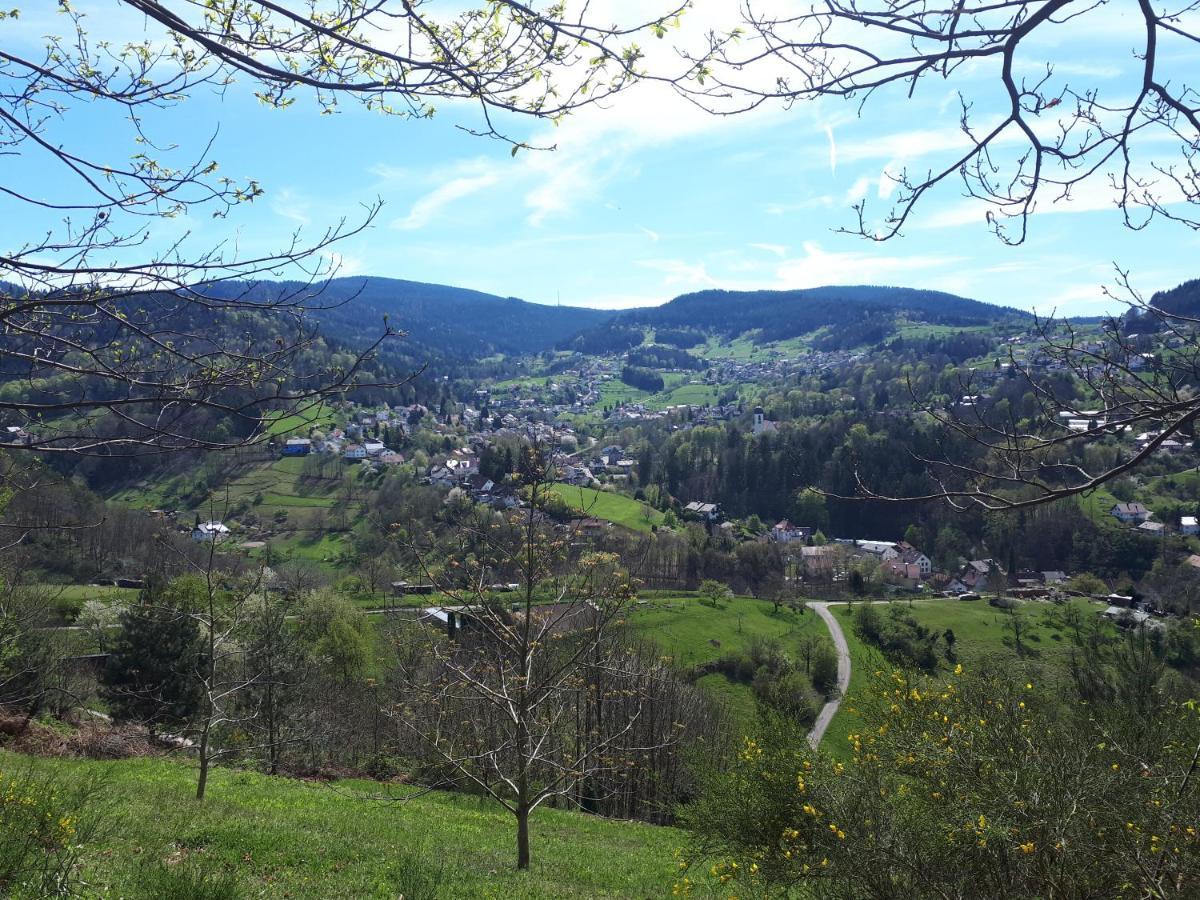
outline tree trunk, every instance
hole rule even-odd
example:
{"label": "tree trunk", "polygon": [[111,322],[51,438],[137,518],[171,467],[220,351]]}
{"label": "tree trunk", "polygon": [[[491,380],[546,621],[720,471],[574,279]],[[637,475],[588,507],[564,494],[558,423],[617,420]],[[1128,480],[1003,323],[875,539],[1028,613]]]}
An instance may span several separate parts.
{"label": "tree trunk", "polygon": [[209,730],[207,722],[200,735],[199,750],[199,774],[196,793],[196,798],[199,802],[204,800],[209,770]]}
{"label": "tree trunk", "polygon": [[273,681],[267,684],[267,696],[266,711],[268,731],[269,774],[278,775],[278,740],[275,716],[274,685]]}
{"label": "tree trunk", "polygon": [[517,822],[517,833],[518,855],[517,870],[528,870],[530,863],[529,831],[528,827],[529,811],[525,804],[520,804],[516,812]]}

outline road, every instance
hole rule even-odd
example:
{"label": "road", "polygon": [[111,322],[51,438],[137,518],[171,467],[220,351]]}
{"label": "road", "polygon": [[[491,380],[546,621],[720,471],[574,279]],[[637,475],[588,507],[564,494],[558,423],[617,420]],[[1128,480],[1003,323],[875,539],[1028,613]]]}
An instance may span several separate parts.
{"label": "road", "polygon": [[849,649],[841,626],[829,609],[829,602],[813,602],[808,605],[825,623],[829,630],[835,646],[837,657],[837,678],[836,693],[822,708],[808,737],[809,743],[815,750],[820,743],[829,725],[849,687],[851,674],[851,663]]}

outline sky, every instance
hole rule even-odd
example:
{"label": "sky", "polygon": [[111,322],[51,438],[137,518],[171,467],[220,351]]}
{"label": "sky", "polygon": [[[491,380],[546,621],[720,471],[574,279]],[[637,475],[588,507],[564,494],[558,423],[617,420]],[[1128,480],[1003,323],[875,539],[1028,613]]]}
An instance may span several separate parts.
{"label": "sky", "polygon": [[[879,243],[837,231],[855,223],[853,204],[863,199],[881,211],[896,193],[888,173],[925,169],[963,145],[955,88],[969,94],[982,118],[990,116],[995,84],[983,67],[949,83],[931,80],[909,100],[901,93],[879,93],[865,105],[830,99],[793,105],[766,104],[744,115],[714,117],[659,85],[645,85],[568,117],[557,128],[535,120],[504,120],[514,137],[554,150],[520,150],[461,130],[480,123],[471,108],[449,104],[430,120],[391,119],[348,104],[337,115],[319,116],[305,100],[286,110],[269,109],[254,99],[250,84],[236,84],[221,95],[202,90],[174,108],[147,117],[148,128],[178,145],[177,159],[213,138],[212,155],[227,175],[258,179],[266,194],[222,220],[202,210],[170,221],[149,223],[148,244],[158,247],[184,236],[195,247],[225,240],[250,253],[285,244],[296,229],[310,239],[338,220],[360,221],[365,206],[379,200],[384,205],[368,230],[336,246],[339,274],[385,276],[455,285],[536,302],[611,308],[654,305],[700,289],[787,289],[832,284],[889,284],[942,290],[989,302],[1063,315],[1094,315],[1116,308],[1102,293],[1119,264],[1146,295],[1200,275],[1200,235],[1180,225],[1157,221],[1141,232],[1127,229],[1100,179],[1065,204],[1042,203],[1021,246],[1006,246],[989,233],[981,206],[966,200],[953,180],[923,201],[900,237]],[[1052,58],[1062,79],[1125,96],[1137,77],[1126,20],[1105,8],[1030,47],[1027,68]],[[119,161],[138,151],[125,125],[98,107],[73,107],[51,124],[53,140]],[[117,40],[155,34],[139,16],[118,10],[112,0],[86,1],[96,32]],[[48,8],[0,25],[8,45],[38,46],[43,34],[64,29]],[[66,190],[63,173],[46,159],[29,157],[4,163],[32,192]],[[727,0],[699,0],[674,40],[686,42],[732,14]],[[55,226],[0,202],[0,245],[12,247],[34,231]],[[669,45],[654,46],[649,65],[672,65]],[[646,8],[644,3],[601,6],[615,15]]]}

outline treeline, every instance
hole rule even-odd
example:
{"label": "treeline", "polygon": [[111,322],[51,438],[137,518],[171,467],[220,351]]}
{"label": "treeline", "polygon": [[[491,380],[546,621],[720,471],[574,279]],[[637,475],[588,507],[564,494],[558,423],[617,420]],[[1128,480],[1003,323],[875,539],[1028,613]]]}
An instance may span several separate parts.
{"label": "treeline", "polygon": [[627,356],[627,363],[632,366],[655,369],[673,369],[698,370],[704,368],[705,362],[699,358],[681,349],[652,344],[639,347],[629,352]]}
{"label": "treeline", "polygon": [[612,321],[583,331],[568,340],[561,342],[557,348],[561,350],[571,350],[588,355],[605,355],[623,352],[642,343],[645,337],[644,330],[641,326]]}
{"label": "treeline", "polygon": [[696,346],[706,341],[706,335],[701,331],[689,328],[665,327],[657,327],[655,331],[655,339],[658,343],[665,344],[686,350]]}
{"label": "treeline", "polygon": [[662,375],[650,369],[632,365],[625,365],[621,371],[620,380],[633,387],[653,393],[664,390],[665,384]]}
{"label": "treeline", "polygon": [[953,325],[974,325],[1027,317],[1027,313],[983,303],[935,291],[865,286],[839,286],[791,291],[732,292],[713,290],[684,295],[661,307],[623,314],[624,320],[653,326],[657,330],[665,327],[695,329],[730,337],[756,330],[764,341],[780,340],[807,334],[827,326],[831,332],[873,320],[891,321],[900,313],[908,313],[913,320]]}

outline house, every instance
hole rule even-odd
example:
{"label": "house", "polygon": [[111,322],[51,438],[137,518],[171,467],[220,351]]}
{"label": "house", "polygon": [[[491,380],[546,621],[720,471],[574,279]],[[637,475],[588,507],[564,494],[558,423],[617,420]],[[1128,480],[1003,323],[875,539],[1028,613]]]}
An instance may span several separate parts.
{"label": "house", "polygon": [[960,592],[981,592],[989,590],[999,590],[1004,584],[1004,571],[993,559],[969,561],[955,579],[951,582],[950,589]]}
{"label": "house", "polygon": [[715,503],[710,503],[699,501],[694,501],[687,504],[684,508],[684,513],[714,521],[719,517],[719,505]]}
{"label": "house", "polygon": [[343,458],[347,460],[362,460],[367,458],[367,450],[361,445],[356,443],[352,443],[345,446],[343,453]]}
{"label": "house", "polygon": [[1110,515],[1125,523],[1135,523],[1139,524],[1146,521],[1151,517],[1151,513],[1143,504],[1135,502],[1118,502],[1109,511]]}
{"label": "house", "polygon": [[479,462],[478,458],[469,456],[455,457],[448,458],[445,464],[446,468],[452,472],[457,478],[463,478],[479,473]]}
{"label": "house", "polygon": [[363,449],[366,456],[373,457],[378,457],[389,450],[382,442],[378,441],[368,440],[363,443]]}
{"label": "house", "polygon": [[1186,535],[1193,535],[1200,534],[1200,524],[1195,516],[1183,516],[1180,520],[1180,532]]}
{"label": "house", "polygon": [[19,426],[6,426],[3,431],[3,442],[11,444],[20,444],[27,445],[32,442],[32,435]]}
{"label": "house", "polygon": [[1066,572],[1055,570],[1050,571],[1044,571],[1041,573],[1043,583],[1047,585],[1056,585],[1065,583],[1069,580]]}
{"label": "house", "polygon": [[480,496],[490,495],[495,488],[495,484],[492,480],[481,474],[476,474],[467,477],[465,484],[468,489],[473,495]]}
{"label": "house", "polygon": [[404,455],[393,451],[387,451],[379,455],[378,460],[381,464],[388,465],[399,465],[404,463]]}
{"label": "house", "polygon": [[308,438],[291,437],[287,439],[281,452],[283,456],[302,456],[307,455],[311,452],[312,446],[312,441]]}
{"label": "house", "polygon": [[787,544],[799,541],[806,542],[813,533],[813,528],[806,526],[796,526],[787,519],[783,519],[774,525],[769,533],[769,539],[777,543]]}
{"label": "house", "polygon": [[1137,526],[1137,531],[1155,536],[1161,536],[1165,531],[1165,526],[1161,523],[1146,521]]}
{"label": "house", "polygon": [[1149,612],[1139,609],[1113,605],[1108,607],[1102,615],[1109,619],[1122,628],[1159,628],[1163,627],[1163,623],[1152,620]]}
{"label": "house", "polygon": [[210,540],[214,541],[222,539],[230,534],[230,529],[222,523],[218,521],[210,521],[208,522],[198,523],[192,531],[192,539],[196,541],[201,541]]}
{"label": "house", "polygon": [[863,540],[856,540],[855,545],[860,551],[877,558],[882,562],[886,562],[898,558],[900,554],[897,546],[894,542]]}
{"label": "house", "polygon": [[611,523],[607,521],[595,518],[584,518],[580,519],[573,519],[567,524],[570,531],[576,534],[589,537],[597,537],[603,535],[609,528]]}
{"label": "house", "polygon": [[432,584],[413,584],[407,581],[393,581],[390,585],[393,597],[401,597],[407,595],[432,595],[435,591],[435,586]]}
{"label": "house", "polygon": [[832,577],[835,570],[835,563],[838,557],[840,548],[835,545],[826,545],[822,546],[805,546],[801,548],[801,557],[805,572],[810,576]]}
{"label": "house", "polygon": [[911,566],[915,565],[922,578],[928,577],[932,572],[932,562],[928,556],[905,541],[897,542],[896,548],[899,552],[899,558],[906,565]]}

